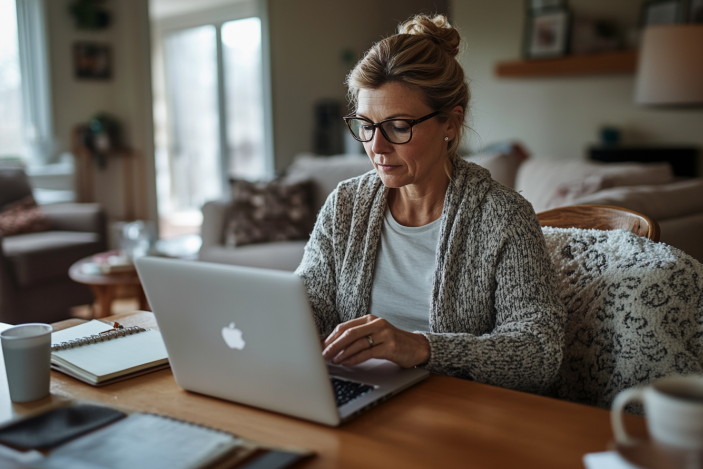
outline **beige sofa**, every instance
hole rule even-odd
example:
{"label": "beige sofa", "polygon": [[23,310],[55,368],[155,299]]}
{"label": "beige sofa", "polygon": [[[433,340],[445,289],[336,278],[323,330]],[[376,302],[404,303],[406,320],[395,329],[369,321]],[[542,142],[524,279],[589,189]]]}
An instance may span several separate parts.
{"label": "beige sofa", "polygon": [[567,205],[611,205],[631,209],[649,216],[659,223],[661,230],[660,241],[682,250],[703,263],[703,178],[687,179],[678,179],[674,177],[670,167],[667,163],[644,164],[632,163],[607,164],[581,161],[557,161],[546,159],[532,159],[521,164],[518,170],[514,188],[531,202],[536,212]]}
{"label": "beige sofa", "polygon": [[[681,181],[675,180],[668,164],[645,165],[632,163],[611,164],[532,158],[525,160],[523,153],[507,151],[472,157],[468,159],[487,168],[498,182],[514,188],[532,203],[537,212],[563,205],[594,204],[614,205],[632,209],[650,216],[659,222],[661,229],[661,241],[679,248],[703,263],[703,178]],[[229,208],[229,200],[209,201],[203,208],[202,246],[198,258],[203,261],[294,271],[302,258],[305,241],[290,241],[259,244],[230,248],[224,245],[223,235]],[[312,180],[315,184],[314,208],[316,213],[340,181],[359,175],[373,168],[368,158],[361,155],[342,155],[331,157],[300,156],[290,167],[285,177],[291,181]]]}

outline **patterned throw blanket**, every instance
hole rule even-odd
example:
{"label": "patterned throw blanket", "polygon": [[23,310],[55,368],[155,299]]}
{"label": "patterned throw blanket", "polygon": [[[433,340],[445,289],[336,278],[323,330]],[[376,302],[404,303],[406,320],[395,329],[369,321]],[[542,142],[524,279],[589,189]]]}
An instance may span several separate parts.
{"label": "patterned throw blanket", "polygon": [[566,348],[563,361],[555,383],[548,394],[558,398],[608,408],[619,391],[634,386],[646,384],[658,378],[672,374],[703,374],[703,265],[681,251],[622,230],[606,231],[571,229],[543,228],[549,252],[557,273],[561,298],[569,312],[565,333]]}

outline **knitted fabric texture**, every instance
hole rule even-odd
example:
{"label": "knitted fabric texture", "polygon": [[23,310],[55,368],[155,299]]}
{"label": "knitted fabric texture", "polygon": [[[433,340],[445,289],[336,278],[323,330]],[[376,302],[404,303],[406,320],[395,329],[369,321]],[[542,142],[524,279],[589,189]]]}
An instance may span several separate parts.
{"label": "knitted fabric texture", "polygon": [[[561,363],[563,344],[563,329],[566,313],[557,293],[555,275],[547,254],[545,241],[531,205],[514,191],[492,180],[488,171],[472,163],[455,158],[453,178],[445,196],[429,313],[430,332],[423,333],[430,343],[432,357],[423,367],[433,372],[530,392],[542,392],[554,379]],[[342,182],[329,197],[320,212],[302,261],[297,271],[306,286],[320,335],[327,335],[339,324],[368,314],[376,255],[388,192],[374,170],[361,176]]]}
{"label": "knitted fabric texture", "polygon": [[626,388],[649,383],[658,378],[672,374],[698,374],[703,372],[703,265],[681,251],[664,244],[654,242],[624,230],[604,231],[573,229],[543,228],[549,252],[557,273],[561,298],[568,311],[565,335],[566,347],[563,361],[550,394],[559,398],[609,408],[616,394]]}

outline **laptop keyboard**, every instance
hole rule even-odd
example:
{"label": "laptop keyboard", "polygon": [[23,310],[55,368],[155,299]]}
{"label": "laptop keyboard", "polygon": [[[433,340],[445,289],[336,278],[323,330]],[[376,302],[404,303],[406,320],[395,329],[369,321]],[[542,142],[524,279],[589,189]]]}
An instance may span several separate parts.
{"label": "laptop keyboard", "polygon": [[333,387],[336,399],[337,406],[340,407],[349,402],[373,390],[374,387],[360,383],[354,382],[332,377],[330,377]]}

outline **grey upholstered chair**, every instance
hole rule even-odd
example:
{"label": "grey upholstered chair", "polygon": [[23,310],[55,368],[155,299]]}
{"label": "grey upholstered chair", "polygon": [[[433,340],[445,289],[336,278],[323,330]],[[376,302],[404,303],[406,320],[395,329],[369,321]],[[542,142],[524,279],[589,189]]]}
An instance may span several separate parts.
{"label": "grey upholstered chair", "polygon": [[[87,204],[67,203],[41,206],[50,223],[49,231],[0,237],[0,322],[15,324],[29,322],[54,322],[68,317],[70,307],[93,302],[92,292],[87,286],[73,282],[67,275],[71,264],[82,258],[106,250],[106,227],[105,216],[99,204]],[[20,167],[0,167],[0,208],[33,193],[26,175]]]}

